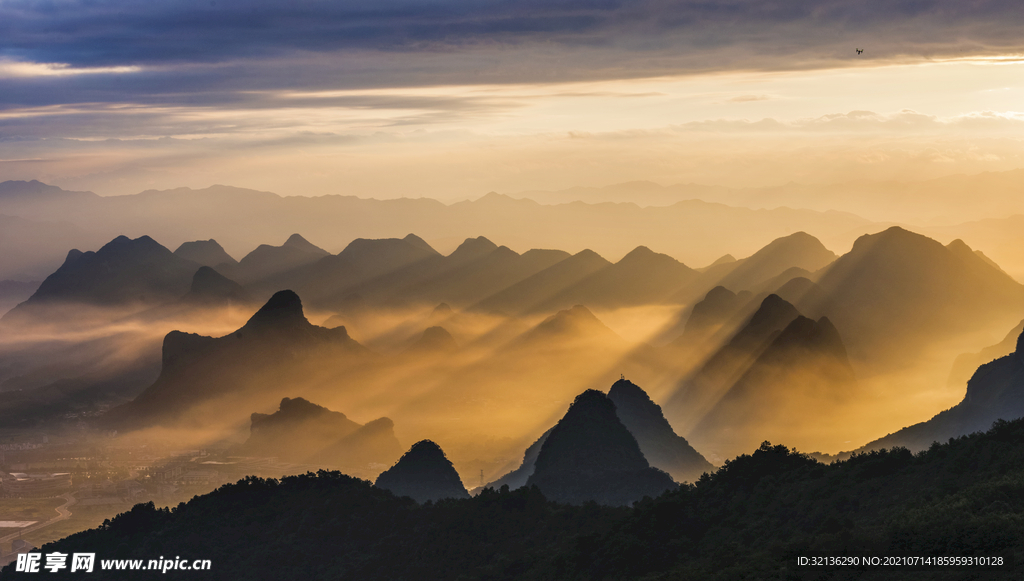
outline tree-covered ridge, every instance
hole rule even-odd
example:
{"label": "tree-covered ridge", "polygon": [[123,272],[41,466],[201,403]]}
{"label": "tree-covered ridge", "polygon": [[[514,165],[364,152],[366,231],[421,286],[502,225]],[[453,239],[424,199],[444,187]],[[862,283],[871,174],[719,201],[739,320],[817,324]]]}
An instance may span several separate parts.
{"label": "tree-covered ridge", "polygon": [[[926,579],[1011,578],[1014,573],[956,569],[916,571],[887,569],[799,570],[795,558],[815,552],[830,555],[880,555],[906,551],[924,556],[1024,556],[1024,420],[997,422],[989,432],[960,437],[915,455],[902,448],[855,455],[848,460],[827,466],[786,447],[767,443],[695,483],[624,509],[591,504],[575,507],[549,502],[536,488],[486,490],[475,498],[419,505],[333,471],[276,479],[248,478],[169,510],[141,504],[99,527],[43,547],[42,552],[97,552],[97,558],[157,558],[162,555],[212,559],[214,569],[203,576],[212,579],[559,579],[734,579],[749,578]],[[93,578],[122,578],[126,576],[94,574]]]}

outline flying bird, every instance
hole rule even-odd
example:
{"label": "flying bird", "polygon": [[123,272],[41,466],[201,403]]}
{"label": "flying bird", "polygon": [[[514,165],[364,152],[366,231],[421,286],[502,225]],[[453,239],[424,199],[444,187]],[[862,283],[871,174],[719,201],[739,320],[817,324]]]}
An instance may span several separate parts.
{"label": "flying bird", "polygon": [[858,55],[860,55],[863,51],[863,49],[857,48],[855,49]]}

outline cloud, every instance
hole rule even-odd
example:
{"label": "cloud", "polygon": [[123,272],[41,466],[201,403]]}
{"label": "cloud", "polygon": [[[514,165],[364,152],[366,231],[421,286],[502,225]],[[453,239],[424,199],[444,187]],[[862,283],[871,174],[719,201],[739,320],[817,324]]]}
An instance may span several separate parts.
{"label": "cloud", "polygon": [[1013,133],[1024,129],[1024,113],[1010,112],[976,111],[946,118],[922,113],[907,108],[901,111],[885,114],[861,110],[828,114],[817,117],[782,121],[770,118],[754,121],[746,119],[717,119],[697,121],[674,126],[672,130],[678,132],[742,133],[773,133],[792,132],[817,133],[876,133],[900,136],[919,134],[929,135],[959,129],[969,129],[976,134],[988,131]]}
{"label": "cloud", "polygon": [[[755,0],[694,1],[690,0],[387,0],[346,2],[274,0],[154,0],[147,2],[72,0],[0,2],[0,55],[29,67],[74,70],[240,63],[248,81],[278,87],[289,82],[279,63],[289,61],[295,82],[310,85],[309,72],[293,66],[321,70],[338,85],[397,83],[409,72],[443,81],[491,75],[514,81],[550,79],[552,75],[592,78],[745,68],[800,68],[869,62],[874,59],[1004,54],[1024,49],[1019,33],[1024,16],[1016,2],[1008,0],[965,3],[958,0],[765,1]],[[345,79],[329,76],[343,69],[352,75]],[[865,55],[856,56],[853,47],[865,47]]]}

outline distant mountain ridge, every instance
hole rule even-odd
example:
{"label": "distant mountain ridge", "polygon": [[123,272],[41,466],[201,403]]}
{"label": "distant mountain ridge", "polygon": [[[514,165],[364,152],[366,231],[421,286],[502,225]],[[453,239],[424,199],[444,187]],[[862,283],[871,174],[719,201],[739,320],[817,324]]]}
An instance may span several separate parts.
{"label": "distant mountain ridge", "polygon": [[[282,239],[297,231],[333,253],[357,238],[376,239],[414,231],[426,241],[486,235],[522,252],[529,248],[566,248],[574,253],[587,247],[604,256],[623,256],[639,244],[657,250],[690,265],[706,265],[724,254],[744,255],[755,251],[770,240],[801,230],[820,237],[842,232],[842,241],[824,240],[829,247],[847,243],[848,233],[872,228],[869,222],[852,215],[789,209],[757,210],[693,201],[657,208],[641,208],[633,204],[567,204],[550,206],[501,196],[447,205],[428,199],[365,200],[351,196],[283,197],[267,192],[216,185],[199,191],[183,188],[124,196],[81,196],[48,205],[39,200],[17,207],[0,201],[0,212],[33,220],[71,223],[104,240],[123,233],[133,237],[145,234],[174,246],[190,240],[215,238],[231,255],[241,256],[267,240]],[[87,247],[95,242],[90,238],[71,241],[64,249],[72,246]],[[245,219],[225,220],[224,216],[237,216]]]}

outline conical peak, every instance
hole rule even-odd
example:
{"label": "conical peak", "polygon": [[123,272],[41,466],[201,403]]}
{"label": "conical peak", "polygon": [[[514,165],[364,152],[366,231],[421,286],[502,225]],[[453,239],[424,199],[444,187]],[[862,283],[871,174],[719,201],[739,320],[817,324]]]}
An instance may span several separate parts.
{"label": "conical peak", "polygon": [[405,456],[419,458],[438,457],[447,459],[441,447],[433,441],[425,439],[415,443],[405,455]]}
{"label": "conical peak", "polygon": [[274,294],[249,320],[243,329],[252,330],[258,328],[281,327],[309,324],[304,315],[301,300],[295,292],[290,290],[283,290]]}
{"label": "conical peak", "polygon": [[797,314],[796,308],[776,294],[769,294],[763,301],[751,320],[751,324],[756,324],[762,321],[770,318],[778,314]]}
{"label": "conical peak", "polygon": [[424,240],[420,237],[414,234],[410,233],[401,240],[408,243],[423,250],[429,251],[430,253],[435,254],[438,252],[432,247]]}
{"label": "conical peak", "polygon": [[191,287],[191,292],[196,293],[201,293],[208,290],[219,289],[226,286],[237,287],[238,285],[209,266],[201,266],[193,276]]}
{"label": "conical peak", "polygon": [[725,300],[730,300],[735,298],[737,294],[723,286],[716,286],[707,293],[704,298],[705,301],[713,302],[717,302]]}
{"label": "conical peak", "polygon": [[614,383],[609,391],[608,396],[613,402],[619,398],[651,401],[647,393],[641,388],[627,379],[621,378]]}
{"label": "conical peak", "polygon": [[326,255],[329,253],[311,243],[297,233],[290,236],[282,246],[307,252]]}

